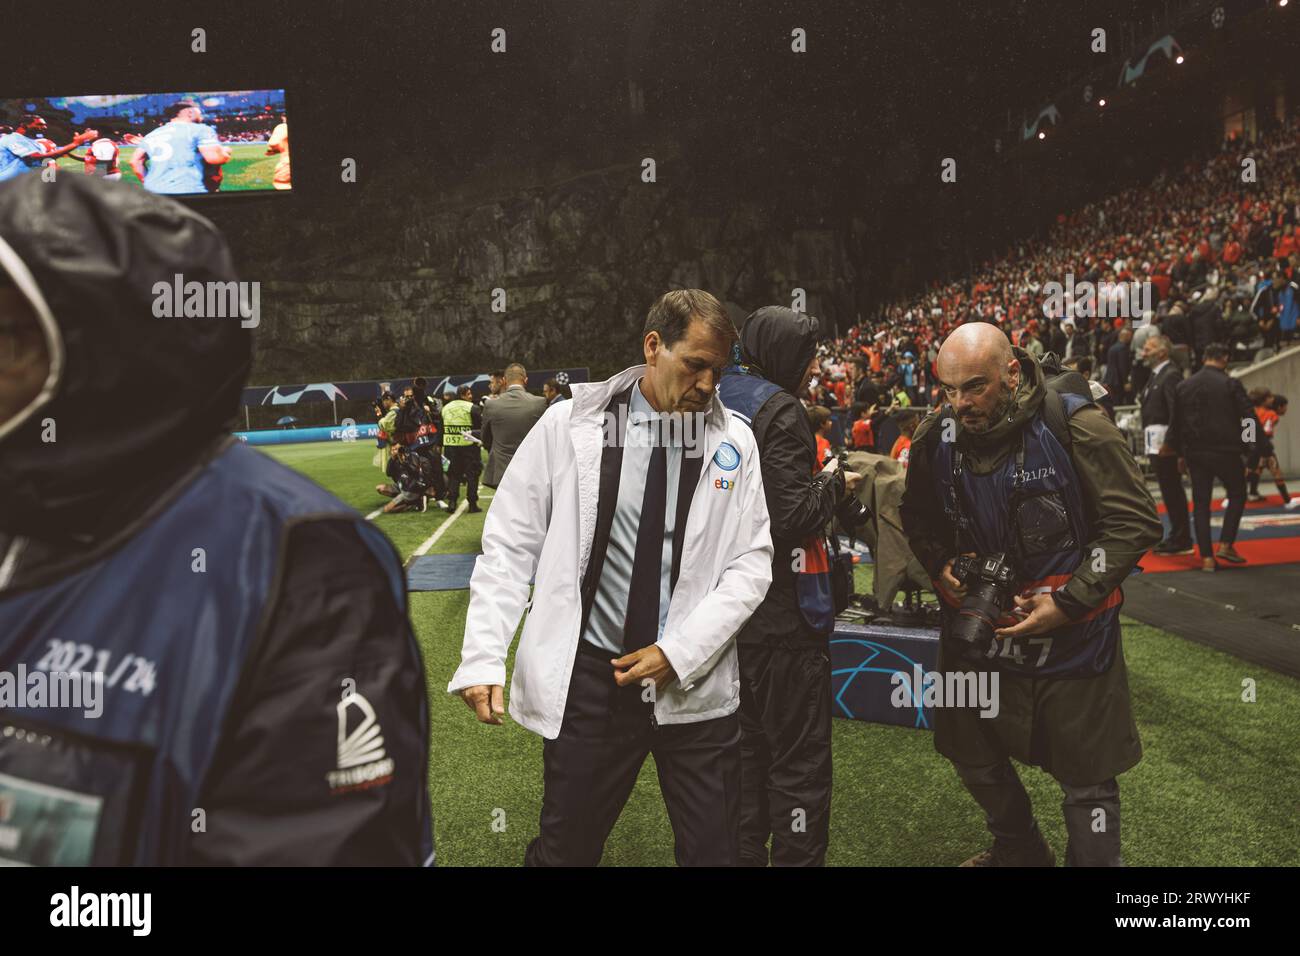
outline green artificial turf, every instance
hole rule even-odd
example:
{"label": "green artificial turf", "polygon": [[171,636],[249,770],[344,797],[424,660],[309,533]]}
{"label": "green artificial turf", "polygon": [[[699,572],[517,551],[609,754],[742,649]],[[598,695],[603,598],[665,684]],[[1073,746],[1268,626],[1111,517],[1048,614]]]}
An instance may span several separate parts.
{"label": "green artificial turf", "polygon": [[[1128,866],[1239,866],[1300,864],[1300,682],[1126,618],[1124,638],[1134,708],[1145,751],[1143,762],[1121,778],[1124,856]],[[537,829],[541,797],[541,739],[506,720],[503,726],[480,725],[460,700],[444,693],[459,658],[469,591],[412,593],[410,614],[423,652],[431,703],[430,789],[440,864],[464,866],[517,865]],[[837,719],[834,724],[834,788],[829,861],[830,865],[953,866],[989,842],[980,811],[959,784],[949,764],[934,752],[930,732]],[[383,478],[371,464],[372,442],[272,447],[267,453],[301,471],[367,515],[384,503],[372,487]],[[650,759],[608,842],[603,862],[608,865],[673,865],[672,835]],[[1062,860],[1065,847],[1059,788],[1049,776],[1035,768],[1019,767],[1044,833]],[[406,558],[448,517],[431,509],[427,513],[383,516],[376,520]],[[477,551],[484,515],[460,514],[430,553]],[[1242,702],[1242,681],[1256,681],[1256,703]],[[871,567],[859,567],[857,589],[869,592]]]}
{"label": "green artificial turf", "polygon": [[[220,192],[230,192],[272,189],[272,179],[275,167],[280,158],[280,154],[266,155],[266,143],[225,143],[231,149],[232,157],[222,168],[223,176]],[[136,147],[124,146],[119,151],[119,167],[122,173],[122,180],[139,186],[140,182],[129,164]],[[58,160],[61,178],[65,170],[75,174],[84,175],[84,163],[64,156]],[[74,151],[79,156],[86,152],[84,146]]]}

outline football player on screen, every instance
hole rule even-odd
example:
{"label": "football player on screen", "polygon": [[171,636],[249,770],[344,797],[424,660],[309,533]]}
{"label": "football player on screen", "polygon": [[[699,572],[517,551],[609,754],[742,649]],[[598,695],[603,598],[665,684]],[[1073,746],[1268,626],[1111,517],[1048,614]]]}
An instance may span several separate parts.
{"label": "football player on screen", "polygon": [[32,114],[25,117],[13,132],[0,136],[0,181],[11,179],[28,172],[39,170],[48,160],[56,160],[82,144],[99,136],[96,130],[88,129],[73,136],[72,142],[65,146],[59,147],[46,137],[48,130],[45,120],[38,115]]}
{"label": "football player on screen", "polygon": [[231,149],[220,144],[215,129],[202,123],[202,111],[194,101],[180,100],[165,110],[168,121],[146,135],[139,143],[130,160],[131,168],[151,192],[175,195],[214,192],[220,187],[222,168],[231,158]]}

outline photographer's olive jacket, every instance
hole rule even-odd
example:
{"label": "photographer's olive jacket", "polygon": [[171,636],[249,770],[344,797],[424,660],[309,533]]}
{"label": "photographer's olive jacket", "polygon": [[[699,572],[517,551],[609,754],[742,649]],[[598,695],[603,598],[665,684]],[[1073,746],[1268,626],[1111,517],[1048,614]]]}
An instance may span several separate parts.
{"label": "photographer's olive jacket", "polygon": [[[999,715],[989,720],[959,709],[939,709],[935,714],[936,748],[952,760],[985,766],[1009,756],[1044,767],[1066,783],[1081,785],[1099,783],[1137,763],[1142,751],[1131,713],[1123,653],[1117,649],[1112,667],[1097,677],[1057,678],[1011,673],[994,662],[972,665],[959,657],[946,633],[940,649],[940,670],[989,667],[1001,670]],[[1068,417],[1070,455],[1086,514],[1089,539],[1082,546],[1083,555],[1102,555],[1104,560],[1083,560],[1065,582],[1053,588],[1052,597],[1073,622],[1084,618],[1106,603],[1115,603],[1117,590],[1147,550],[1160,540],[1161,527],[1153,501],[1121,434],[1098,407],[1083,407]],[[942,408],[930,414],[916,431],[901,511],[904,529],[914,553],[933,579],[938,580],[944,564],[954,556],[954,533],[931,473],[933,450],[941,435]],[[999,467],[1019,446],[1021,433],[1038,413],[1047,392],[1041,367],[1026,351],[1013,350],[1021,365],[1021,380],[1009,414],[981,436],[957,428],[955,444],[972,474],[983,475]]]}
{"label": "photographer's olive jacket", "polygon": [[[485,522],[481,554],[473,572],[461,663],[447,689],[453,693],[474,685],[505,685],[507,653],[524,609],[529,610],[517,651],[508,708],[516,722],[550,740],[559,735],[580,636],[583,605],[581,588],[595,540],[606,408],[613,398],[637,383],[646,367],[636,365],[603,382],[573,385],[573,400],[551,405],[524,439],[503,478]],[[772,544],[758,452],[750,428],[731,416],[715,394],[707,414],[700,472],[686,521],[680,569],[659,645],[678,677],[656,695],[655,716],[659,724],[688,723],[726,716],[739,707],[739,679],[734,637],[764,598],[771,581]]]}

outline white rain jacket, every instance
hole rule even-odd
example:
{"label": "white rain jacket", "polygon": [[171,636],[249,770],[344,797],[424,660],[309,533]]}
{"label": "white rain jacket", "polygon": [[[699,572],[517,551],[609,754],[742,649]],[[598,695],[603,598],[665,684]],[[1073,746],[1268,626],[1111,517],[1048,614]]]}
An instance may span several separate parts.
{"label": "white rain jacket", "polygon": [[[522,612],[529,610],[517,651],[508,711],[519,724],[551,740],[559,735],[580,634],[582,612],[581,583],[590,559],[596,524],[605,409],[612,398],[645,375],[646,367],[636,365],[603,382],[572,385],[573,400],[552,404],[526,437],[496,493],[482,536],[483,551],[474,568],[461,663],[447,689],[453,693],[473,685],[505,685],[507,653]],[[773,548],[756,444],[747,426],[730,415],[715,394],[704,431],[704,459],[686,523],[680,570],[659,644],[679,678],[658,692],[654,715],[660,724],[696,722],[728,715],[739,707],[739,674],[733,638],[761,602],[770,585]],[[715,454],[724,440],[739,453],[740,464],[724,470],[732,456]],[[536,576],[531,603],[528,583]]]}

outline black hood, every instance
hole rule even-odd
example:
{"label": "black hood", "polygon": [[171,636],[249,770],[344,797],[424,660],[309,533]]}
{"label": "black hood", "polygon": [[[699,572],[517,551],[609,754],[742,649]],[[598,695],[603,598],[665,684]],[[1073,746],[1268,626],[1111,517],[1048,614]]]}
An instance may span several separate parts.
{"label": "black hood", "polygon": [[[188,468],[226,432],[235,415],[251,359],[250,331],[237,318],[155,318],[155,283],[229,281],[236,279],[228,247],[214,225],[182,205],[133,186],[63,171],[53,183],[32,172],[0,185],[0,268],[32,304],[45,330],[52,371],[40,398],[12,420],[0,423],[0,531],[47,539],[96,537],[112,527],[116,511]],[[45,420],[54,420],[55,441],[42,441]]]}
{"label": "black hood", "polygon": [[768,380],[790,393],[795,393],[815,353],[819,332],[819,321],[814,317],[779,306],[767,306],[754,311],[746,320],[739,334],[742,363],[754,368]]}

